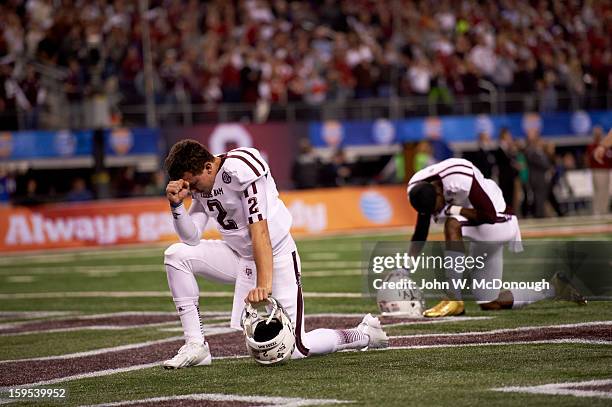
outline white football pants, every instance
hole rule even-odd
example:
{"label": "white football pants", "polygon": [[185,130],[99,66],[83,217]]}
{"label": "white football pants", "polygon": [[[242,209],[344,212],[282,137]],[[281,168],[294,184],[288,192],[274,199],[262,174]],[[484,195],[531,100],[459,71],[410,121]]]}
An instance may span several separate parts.
{"label": "white football pants", "polygon": [[[191,246],[181,243],[172,244],[165,252],[165,262],[170,289],[175,301],[186,298],[199,299],[199,289],[195,278],[195,274],[219,283],[235,284],[233,304],[230,327],[241,331],[240,320],[245,304],[244,300],[251,289],[256,287],[257,276],[255,262],[241,257],[230,248],[228,244],[220,240],[201,240],[199,246]],[[317,329],[305,334],[304,319],[304,310],[301,283],[301,265],[299,256],[293,242],[293,250],[287,254],[275,256],[274,261],[272,296],[280,302],[295,325],[296,345],[292,358],[299,358],[311,355],[331,353],[340,348],[345,348],[341,338],[346,336],[335,330],[327,329]],[[367,346],[367,339],[360,338],[355,347]],[[186,325],[181,318],[187,336]]]}

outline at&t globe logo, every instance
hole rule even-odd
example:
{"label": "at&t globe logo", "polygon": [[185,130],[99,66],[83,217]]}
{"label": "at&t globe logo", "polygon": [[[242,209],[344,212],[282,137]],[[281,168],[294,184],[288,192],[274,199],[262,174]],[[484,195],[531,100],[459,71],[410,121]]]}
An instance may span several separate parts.
{"label": "at&t globe logo", "polygon": [[359,202],[361,211],[365,218],[374,223],[382,224],[387,222],[392,218],[393,212],[391,205],[385,196],[375,191],[369,191],[362,194]]}

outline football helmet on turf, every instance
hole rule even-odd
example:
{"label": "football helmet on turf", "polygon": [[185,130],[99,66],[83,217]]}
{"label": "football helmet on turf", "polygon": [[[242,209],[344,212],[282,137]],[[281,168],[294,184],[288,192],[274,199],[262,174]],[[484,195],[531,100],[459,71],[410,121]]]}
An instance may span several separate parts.
{"label": "football helmet on turf", "polygon": [[382,288],[377,291],[377,304],[383,316],[403,316],[420,318],[425,308],[425,303],[423,293],[417,288],[415,283],[409,277],[409,272],[404,269],[398,269],[391,272],[384,278],[383,282],[393,283],[397,286],[403,286],[400,288]]}
{"label": "football helmet on turf", "polygon": [[[246,304],[241,319],[241,323],[245,337],[246,346],[249,353],[258,363],[268,365],[282,362],[290,358],[295,348],[295,334],[294,327],[288,315],[281,305],[276,299],[268,297],[268,307],[255,307],[249,303]],[[267,308],[271,309],[269,312]]]}

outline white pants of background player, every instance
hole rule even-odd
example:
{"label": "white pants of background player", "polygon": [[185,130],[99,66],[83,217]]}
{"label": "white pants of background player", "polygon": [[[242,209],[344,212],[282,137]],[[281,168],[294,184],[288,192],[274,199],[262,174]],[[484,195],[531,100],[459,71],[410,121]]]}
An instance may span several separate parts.
{"label": "white pants of background player", "polygon": [[[186,341],[205,341],[199,315],[199,290],[195,276],[198,275],[215,282],[235,285],[233,305],[231,317],[231,327],[241,331],[240,321],[245,299],[249,291],[256,286],[257,275],[254,261],[242,258],[222,240],[201,240],[199,245],[193,247],[183,243],[172,244],[165,252],[165,265],[170,288],[184,331]],[[287,312],[296,328],[296,348],[291,358],[300,358],[310,355],[325,354],[344,349],[359,349],[368,345],[368,337],[355,329],[344,330],[318,329],[306,333],[304,325],[304,310],[300,276],[301,272],[300,258],[292,241],[292,248],[287,254],[274,257],[272,296],[276,298]]]}
{"label": "white pants of background player", "polygon": [[[484,224],[476,226],[470,226],[467,218],[460,215],[451,216],[458,220],[462,226],[462,236],[471,240],[469,248],[469,255],[474,257],[485,256],[484,267],[480,269],[473,268],[471,274],[472,280],[484,280],[488,281],[501,280],[503,275],[503,246],[507,243],[511,252],[522,252],[521,233],[516,216],[507,216],[507,221],[493,224]],[[554,292],[538,291],[527,289],[512,289],[513,301],[513,308],[517,308],[555,295]],[[498,298],[501,289],[472,288],[472,292],[478,304],[488,303],[494,301]],[[450,280],[463,279],[463,274],[451,269],[446,270],[447,276]],[[462,299],[460,289],[451,289],[451,296],[455,299]],[[445,256],[463,256],[463,253],[447,251]],[[438,222],[443,221],[439,218]]]}

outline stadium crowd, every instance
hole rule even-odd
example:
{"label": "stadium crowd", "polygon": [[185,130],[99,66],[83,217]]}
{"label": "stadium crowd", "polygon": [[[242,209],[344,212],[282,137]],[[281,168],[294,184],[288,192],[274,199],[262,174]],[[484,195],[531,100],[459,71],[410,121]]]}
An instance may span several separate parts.
{"label": "stadium crowd", "polygon": [[[479,81],[484,78],[499,90],[527,95],[521,106],[525,109],[556,110],[558,93],[570,94],[573,108],[582,107],[586,91],[609,92],[612,62],[612,7],[605,1],[502,0],[493,2],[476,1],[332,0],[308,1],[265,0],[214,1],[152,0],[144,18],[149,22],[154,70],[155,97],[158,103],[223,103],[267,101],[279,103],[301,101],[315,105],[326,101],[377,97],[421,95],[451,108],[455,99],[484,92]],[[56,72],[68,105],[79,106],[84,99],[99,94],[112,95],[113,104],[136,104],[144,102],[142,20],[137,1],[117,0],[8,0],[0,3],[0,86],[0,113],[9,113],[19,109],[29,114],[25,126],[36,127],[39,108],[50,100],[41,84],[41,73]]]}

